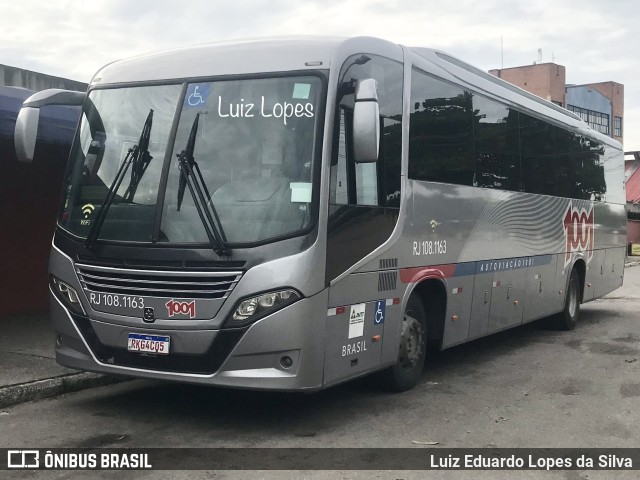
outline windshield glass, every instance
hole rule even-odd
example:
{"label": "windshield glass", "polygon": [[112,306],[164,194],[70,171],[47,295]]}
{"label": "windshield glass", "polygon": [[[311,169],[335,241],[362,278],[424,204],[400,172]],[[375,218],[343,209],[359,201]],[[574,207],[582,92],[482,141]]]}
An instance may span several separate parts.
{"label": "windshield glass", "polygon": [[[59,224],[77,236],[86,237],[128,152],[138,143],[147,117],[152,109],[153,120],[148,150],[152,158],[134,189],[133,199],[126,192],[130,188],[133,169],[127,171],[106,214],[96,239],[135,242],[206,243],[210,241],[189,189],[184,192],[178,209],[180,173],[177,155],[184,151],[197,114],[199,119],[192,157],[208,191],[206,206],[216,213],[228,244],[249,244],[296,234],[310,226],[312,217],[313,159],[317,138],[322,82],[318,76],[280,76],[270,78],[240,79],[173,85],[95,89],[89,95],[72,153],[66,181],[64,202]],[[171,132],[176,114],[180,115],[174,144],[170,145]],[[166,177],[166,191],[159,189]],[[184,101],[180,102],[185,87]],[[161,218],[158,231],[157,218]]]}
{"label": "windshield glass", "polygon": [[178,193],[180,178],[177,156],[185,148],[195,117],[200,114],[193,156],[211,197],[209,203],[217,213],[223,231],[230,244],[257,242],[298,232],[306,228],[311,220],[313,154],[316,138],[321,82],[316,76],[232,80],[189,84],[184,100],[169,172],[162,217],[160,241],[183,243],[209,241],[190,193],[185,193],[178,210]]}
{"label": "windshield glass", "polygon": [[180,95],[181,85],[159,86],[95,90],[91,92],[84,110],[72,155],[66,183],[64,204],[60,221],[61,225],[76,235],[86,236],[129,150],[138,143],[146,119],[150,110],[154,109],[153,120],[148,150],[152,158],[137,186],[133,198],[125,200],[125,194],[131,183],[131,168],[126,174],[117,191],[99,234],[100,239],[128,241],[150,241],[153,229],[160,177],[172,123]]}

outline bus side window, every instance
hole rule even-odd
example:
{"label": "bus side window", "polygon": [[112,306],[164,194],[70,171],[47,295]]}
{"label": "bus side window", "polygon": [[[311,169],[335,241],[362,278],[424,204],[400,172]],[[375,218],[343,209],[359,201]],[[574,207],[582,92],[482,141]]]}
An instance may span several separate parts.
{"label": "bus side window", "polygon": [[412,179],[471,186],[474,182],[475,169],[472,152],[473,148],[472,140],[473,114],[472,96],[470,92],[430,76],[414,67],[412,75],[411,108],[409,142],[409,167],[408,176]]}
{"label": "bus side window", "polygon": [[473,124],[475,168],[475,186],[482,187],[516,191],[520,191],[522,183],[519,144],[519,119],[517,111],[499,102],[474,94],[473,99]]}

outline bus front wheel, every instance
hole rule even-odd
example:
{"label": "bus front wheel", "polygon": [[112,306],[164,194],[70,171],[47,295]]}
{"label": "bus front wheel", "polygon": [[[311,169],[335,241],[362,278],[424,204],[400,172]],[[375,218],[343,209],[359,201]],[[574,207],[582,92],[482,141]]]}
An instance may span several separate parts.
{"label": "bus front wheel", "polygon": [[414,295],[409,298],[402,320],[402,326],[397,363],[381,373],[382,384],[385,389],[397,392],[405,391],[414,387],[420,379],[426,356],[427,339],[426,316],[424,307],[420,299]]}

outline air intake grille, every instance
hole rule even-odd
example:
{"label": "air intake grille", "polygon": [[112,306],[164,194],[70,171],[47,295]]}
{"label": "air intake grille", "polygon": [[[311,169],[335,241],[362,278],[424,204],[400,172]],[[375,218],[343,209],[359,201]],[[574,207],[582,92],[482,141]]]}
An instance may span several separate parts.
{"label": "air intake grille", "polygon": [[379,263],[380,265],[380,269],[390,269],[397,268],[398,266],[398,259],[396,258],[389,258],[385,259],[380,259]]}
{"label": "air intake grille", "polygon": [[85,289],[96,292],[104,293],[173,298],[191,298],[214,299],[226,297],[233,289],[243,274],[239,271],[197,272],[183,271],[177,272],[113,268],[99,266],[76,264],[76,270],[80,282]]}
{"label": "air intake grille", "polygon": [[396,289],[397,281],[397,272],[383,272],[379,273],[378,291],[387,291]]}

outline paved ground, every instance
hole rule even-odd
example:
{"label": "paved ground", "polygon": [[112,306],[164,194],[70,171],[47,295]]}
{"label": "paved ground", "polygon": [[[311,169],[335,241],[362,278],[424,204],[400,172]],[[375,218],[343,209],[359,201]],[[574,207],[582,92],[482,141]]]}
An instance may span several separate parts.
{"label": "paved ground", "polygon": [[54,333],[47,319],[38,313],[37,315],[25,315],[2,318],[0,322],[0,366],[0,386],[16,384],[44,379],[76,372],[58,365],[55,361],[54,342]]}
{"label": "paved ground", "polygon": [[[581,322],[574,332],[554,332],[531,324],[431,356],[419,387],[400,395],[381,393],[362,380],[313,395],[255,393],[142,381],[97,388],[9,408],[0,413],[0,447],[176,446],[277,447],[415,447],[412,441],[438,442],[441,447],[640,447],[640,266],[626,269],[625,286],[605,298],[583,306]],[[565,472],[543,474],[534,472],[300,472],[150,472],[131,475],[136,478],[372,478],[396,479],[423,478],[560,478],[572,479],[637,478],[638,472]],[[86,473],[46,472],[47,476],[31,473],[19,478],[87,478]],[[115,474],[92,472],[91,478],[112,478]]]}

